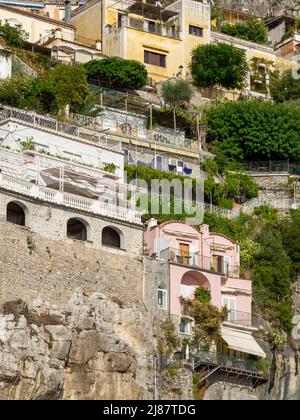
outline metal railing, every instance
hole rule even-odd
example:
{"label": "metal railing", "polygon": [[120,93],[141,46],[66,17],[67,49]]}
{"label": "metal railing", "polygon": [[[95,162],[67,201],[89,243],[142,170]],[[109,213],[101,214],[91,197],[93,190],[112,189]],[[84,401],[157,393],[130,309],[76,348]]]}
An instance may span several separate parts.
{"label": "metal railing", "polygon": [[263,375],[263,373],[259,367],[257,360],[253,359],[246,358],[244,359],[240,359],[228,356],[223,354],[212,352],[201,351],[193,356],[194,360],[194,369],[197,369],[201,364],[210,363],[222,366],[228,368],[232,368]]}
{"label": "metal railing", "polygon": [[24,194],[27,196],[52,203],[90,212],[99,215],[111,217],[122,220],[129,221],[139,224],[141,224],[141,213],[131,209],[120,207],[118,205],[108,204],[100,201],[87,198],[77,195],[54,190],[50,188],[41,186],[4,174],[0,173],[0,186],[7,190]]}
{"label": "metal railing", "polygon": [[47,116],[36,114],[35,112],[22,110],[6,106],[2,106],[5,108],[0,111],[0,121],[7,119],[13,119],[27,123],[41,128],[45,130],[50,130],[62,133],[65,135],[74,137],[80,140],[86,140],[95,144],[101,147],[107,148],[114,151],[121,151],[121,142],[117,140],[108,137],[100,133],[91,131],[87,128],[83,129],[81,127],[62,122]]}
{"label": "metal railing", "polygon": [[15,66],[20,66],[24,72],[25,73],[30,76],[36,78],[38,75],[36,71],[34,70],[28,65],[18,57],[15,55],[13,55],[12,58],[13,69],[13,73],[16,71]]}
{"label": "metal railing", "polygon": [[243,165],[246,171],[253,172],[274,173],[289,173],[290,169],[290,165],[288,160],[269,160],[267,161],[249,161],[244,163]]}
{"label": "metal railing", "polygon": [[235,278],[239,278],[239,265],[231,265],[227,264],[223,261],[219,266],[214,264],[211,257],[203,256],[199,252],[193,253],[194,252],[184,253],[180,249],[172,248],[168,248],[159,252],[158,257],[163,260],[172,262],[190,267],[198,268],[213,272],[220,275],[227,277]]}
{"label": "metal railing", "polygon": [[251,314],[246,312],[239,311],[233,310],[228,310],[227,314],[223,316],[223,322],[227,322],[232,324],[241,325],[246,327],[250,327],[253,326]]}
{"label": "metal railing", "polygon": [[[181,149],[198,152],[200,151],[200,142],[191,139],[183,138],[179,136],[174,132],[174,136],[167,135],[157,130],[146,130],[146,137],[132,136],[128,133],[117,133],[117,130],[113,131],[109,129],[109,133],[120,138],[131,138],[142,141],[142,142],[146,142],[150,145],[154,143],[159,145],[160,144],[169,147],[175,147]],[[86,126],[87,128],[91,127],[100,131],[102,128],[97,118],[84,116],[79,114],[71,114],[71,118],[73,122],[82,125]],[[111,110],[111,112],[116,112],[116,110]],[[105,108],[109,111],[111,109]],[[123,111],[119,111],[120,113]]]}

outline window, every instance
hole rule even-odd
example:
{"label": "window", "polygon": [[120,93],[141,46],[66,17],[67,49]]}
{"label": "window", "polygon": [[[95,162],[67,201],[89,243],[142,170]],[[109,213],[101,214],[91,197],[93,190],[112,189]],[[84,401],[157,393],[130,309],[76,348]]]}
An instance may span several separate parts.
{"label": "window", "polygon": [[145,50],[144,53],[144,62],[147,64],[153,65],[161,67],[166,67],[166,55],[161,54],[148,51]]}
{"label": "window", "polygon": [[235,298],[223,297],[222,300],[222,306],[227,308],[228,313],[227,316],[227,320],[228,322],[232,322],[236,321],[236,300]]}
{"label": "window", "polygon": [[167,289],[165,285],[163,284],[161,284],[158,288],[158,305],[159,309],[163,309],[166,310],[167,308]]}
{"label": "window", "polygon": [[119,233],[113,228],[109,227],[105,227],[102,231],[102,245],[103,245],[114,248],[121,249],[121,238]]}
{"label": "window", "polygon": [[199,37],[203,37],[203,28],[191,25],[189,25],[189,34],[195,36]]}
{"label": "window", "polygon": [[85,224],[81,221],[78,219],[73,218],[68,221],[67,226],[67,238],[83,241],[87,241],[87,228]]}
{"label": "window", "polygon": [[14,202],[10,202],[7,206],[7,214],[6,219],[7,221],[21,226],[25,226],[25,212],[24,208],[20,205]]}
{"label": "window", "polygon": [[154,21],[149,21],[148,24],[148,28],[149,32],[155,33],[156,31],[156,26]]}
{"label": "window", "polygon": [[216,273],[223,274],[224,272],[224,258],[223,256],[213,255],[212,258],[212,267],[213,271],[218,272]]}
{"label": "window", "polygon": [[183,334],[187,335],[191,335],[191,329],[192,331],[191,325],[192,327],[192,321],[189,319],[185,318],[181,318],[180,325],[180,333]]}

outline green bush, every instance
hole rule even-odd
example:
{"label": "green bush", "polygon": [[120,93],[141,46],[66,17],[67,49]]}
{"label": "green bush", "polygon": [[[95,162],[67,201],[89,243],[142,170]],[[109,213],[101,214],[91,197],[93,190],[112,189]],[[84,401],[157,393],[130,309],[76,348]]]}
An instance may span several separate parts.
{"label": "green bush", "polygon": [[174,80],[168,80],[162,83],[162,95],[165,101],[165,103],[169,105],[174,108],[178,107],[182,107],[188,104],[191,100],[193,96],[193,90],[191,84],[187,80],[179,79]]}
{"label": "green bush", "polygon": [[103,85],[112,88],[140,89],[146,85],[148,76],[145,66],[137,61],[133,60],[128,60],[116,57],[97,60],[92,60],[84,65],[90,80],[97,81],[99,85]]}
{"label": "green bush", "polygon": [[203,303],[210,303],[211,299],[211,293],[209,289],[205,287],[197,287],[195,291],[195,299]]}
{"label": "green bush", "polygon": [[217,106],[209,108],[206,114],[208,125],[208,143],[214,144],[221,153],[228,158],[241,162],[245,160],[288,159],[292,161],[296,161],[300,159],[300,107],[296,107],[288,104],[275,104],[267,102],[253,100],[253,101],[230,102],[222,103]]}
{"label": "green bush", "polygon": [[17,48],[22,48],[24,44],[24,40],[25,42],[29,35],[27,32],[23,30],[21,25],[12,26],[7,23],[3,25],[0,24],[0,36],[6,43],[9,46]]}
{"label": "green bush", "polygon": [[194,50],[192,56],[191,71],[195,84],[202,87],[212,87],[219,85],[228,89],[240,89],[244,87],[245,82],[245,78],[247,74],[248,68],[244,51],[231,45],[220,43],[218,44],[213,44],[201,45]]}
{"label": "green bush", "polygon": [[220,31],[225,34],[247,40],[253,42],[257,43],[262,44],[266,43],[268,39],[268,34],[267,29],[263,22],[258,20],[253,19],[252,21],[243,23],[237,23],[233,24],[229,23],[225,23],[220,26]]}

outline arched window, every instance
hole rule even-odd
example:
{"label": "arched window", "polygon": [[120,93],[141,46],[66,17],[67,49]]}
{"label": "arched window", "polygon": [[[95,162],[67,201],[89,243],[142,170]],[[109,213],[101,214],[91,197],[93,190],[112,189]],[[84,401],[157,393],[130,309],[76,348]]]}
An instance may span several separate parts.
{"label": "arched window", "polygon": [[26,224],[26,215],[25,211],[27,210],[26,207],[19,203],[14,202],[10,202],[7,206],[7,212],[6,219],[7,221],[21,226],[25,226]]}
{"label": "arched window", "polygon": [[109,227],[105,227],[102,231],[102,245],[110,247],[119,249],[124,248],[124,246],[121,242],[121,232],[118,232],[115,228]]}
{"label": "arched window", "polygon": [[88,224],[76,218],[72,218],[68,220],[67,225],[67,238],[83,241],[87,241],[88,234],[87,230]]}
{"label": "arched window", "polygon": [[165,285],[164,284],[160,284],[158,288],[158,305],[159,309],[163,309],[166,310],[167,308],[167,289]]}

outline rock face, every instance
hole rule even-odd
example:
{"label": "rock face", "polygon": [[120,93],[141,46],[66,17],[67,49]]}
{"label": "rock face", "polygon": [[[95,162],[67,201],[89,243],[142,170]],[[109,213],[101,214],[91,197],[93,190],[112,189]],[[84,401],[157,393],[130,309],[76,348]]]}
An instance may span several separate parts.
{"label": "rock face", "polygon": [[0,399],[152,399],[152,327],[147,313],[135,308],[122,308],[116,303],[108,300],[103,294],[95,293],[86,298],[79,289],[73,295],[63,311],[51,306],[40,299],[36,300],[30,309],[20,301],[4,305],[3,314],[0,315]]}
{"label": "rock face", "polygon": [[300,6],[300,0],[216,0],[215,5],[232,9],[243,11],[261,16],[280,15],[278,14],[285,13],[292,15],[299,16]]}

